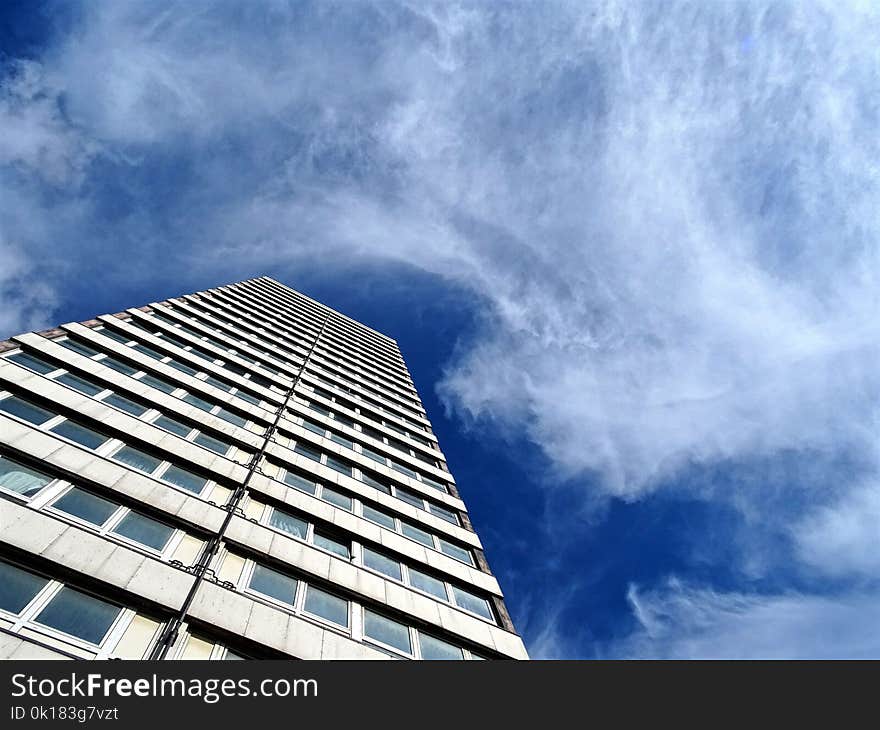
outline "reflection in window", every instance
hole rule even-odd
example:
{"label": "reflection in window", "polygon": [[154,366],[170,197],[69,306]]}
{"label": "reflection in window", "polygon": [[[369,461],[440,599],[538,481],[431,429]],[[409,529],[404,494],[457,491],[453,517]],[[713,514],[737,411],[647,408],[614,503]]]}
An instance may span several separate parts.
{"label": "reflection in window", "polygon": [[344,627],[348,627],[348,601],[309,585],[304,607],[307,612]]}
{"label": "reflection in window", "polygon": [[52,480],[52,477],[32,469],[4,456],[0,455],[0,486],[24,496],[32,496]]}
{"label": "reflection in window", "polygon": [[94,644],[100,644],[121,611],[119,607],[76,590],[65,585],[36,617],[37,622]]}
{"label": "reflection in window", "polygon": [[48,580],[42,577],[13,565],[0,561],[0,608],[15,614],[20,613],[37,594],[43,588],[47,585]]}

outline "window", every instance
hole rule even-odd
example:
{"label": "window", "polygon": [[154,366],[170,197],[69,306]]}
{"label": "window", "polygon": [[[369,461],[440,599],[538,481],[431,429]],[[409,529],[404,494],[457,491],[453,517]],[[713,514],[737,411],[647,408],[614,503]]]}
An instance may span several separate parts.
{"label": "window", "polygon": [[66,372],[54,379],[87,395],[93,396],[106,389],[103,386],[97,385],[85,379],[68,372]]}
{"label": "window", "polygon": [[68,491],[53,503],[54,508],[79,518],[95,525],[103,525],[118,508],[118,504],[76,487]]}
{"label": "window", "polygon": [[140,379],[140,382],[163,392],[170,394],[179,387],[177,385],[145,373]]}
{"label": "window", "polygon": [[452,585],[452,591],[456,605],[464,609],[488,619],[495,620],[490,607],[486,600],[465,590]]}
{"label": "window", "polygon": [[313,538],[313,543],[317,546],[329,551],[346,559],[350,559],[351,556],[349,544],[323,531],[315,530]]}
{"label": "window", "polygon": [[71,350],[87,357],[92,357],[99,354],[99,351],[79,341],[68,338],[55,340],[55,342]]}
{"label": "window", "polygon": [[387,494],[391,495],[391,488],[385,483],[369,473],[361,470],[361,480],[366,484],[382,491]]}
{"label": "window", "polygon": [[176,360],[172,359],[167,362],[168,365],[182,372],[191,376],[195,376],[199,372],[195,369],[187,365]]}
{"label": "window", "polygon": [[221,408],[216,415],[220,418],[239,427],[244,427],[248,420],[224,408]]}
{"label": "window", "polygon": [[380,553],[374,551],[365,547],[363,549],[363,559],[364,565],[385,575],[398,581],[402,580],[401,566],[399,562]]}
{"label": "window", "polygon": [[207,479],[199,476],[177,466],[172,465],[164,472],[160,478],[165,481],[197,494],[201,492],[207,483]]}
{"label": "window", "polygon": [[0,486],[18,494],[29,497],[35,494],[53,479],[52,477],[32,469],[4,456],[0,455]]}
{"label": "window", "polygon": [[46,422],[52,418],[54,414],[46,410],[14,396],[10,396],[0,402],[0,410],[23,419],[35,425],[40,425]]}
{"label": "window", "polygon": [[364,504],[362,506],[362,514],[364,518],[370,521],[393,530],[395,527],[395,522],[392,516],[368,505]]}
{"label": "window", "polygon": [[0,561],[0,608],[15,614],[19,614],[48,583],[47,579],[13,565]]}
{"label": "window", "polygon": [[402,534],[421,543],[429,547],[434,548],[434,542],[431,534],[419,528],[404,522],[401,522],[401,528]]}
{"label": "window", "polygon": [[114,533],[159,551],[164,550],[172,536],[175,528],[135,512],[129,512],[112,531]]}
{"label": "window", "polygon": [[[345,447],[353,450],[353,442],[350,440],[339,435],[335,433],[331,432],[330,437],[332,441]],[[350,469],[348,473],[350,474]]]}
{"label": "window", "polygon": [[250,589],[292,606],[295,599],[298,580],[260,564],[255,564],[253,573],[249,582]]}
{"label": "window", "polygon": [[147,409],[139,404],[115,393],[111,393],[108,397],[104,398],[104,402],[114,406],[132,415],[139,416],[143,414]]}
{"label": "window", "polygon": [[203,433],[200,433],[194,440],[195,443],[204,447],[218,454],[225,455],[229,450],[231,446],[226,442]]}
{"label": "window", "polygon": [[58,367],[42,359],[23,352],[20,352],[8,357],[8,359],[26,367],[38,373],[43,374],[55,371]]}
{"label": "window", "polygon": [[52,432],[76,442],[90,449],[95,449],[107,441],[108,437],[71,421],[66,420],[50,429]]}
{"label": "window", "polygon": [[451,543],[442,539],[439,539],[440,549],[444,554],[473,566],[473,558],[470,550],[465,549]]}
{"label": "window", "polygon": [[121,334],[112,329],[105,327],[101,327],[96,330],[103,335],[123,344],[127,344],[132,339],[126,335]]}
{"label": "window", "polygon": [[352,475],[352,468],[350,463],[332,455],[327,455],[326,465],[332,469],[345,475],[350,476]]}
{"label": "window", "polygon": [[141,344],[135,344],[131,348],[154,359],[159,360],[163,359],[165,356],[159,352],[151,348]]}
{"label": "window", "polygon": [[164,415],[156,419],[153,423],[159,427],[165,430],[185,438],[192,430],[192,428],[183,423]]}
{"label": "window", "polygon": [[416,478],[417,474],[414,470],[392,461],[391,464],[392,469],[412,478]]}
{"label": "window", "polygon": [[348,601],[309,585],[307,590],[304,608],[307,612],[343,627],[348,627]]}
{"label": "window", "polygon": [[351,511],[352,507],[352,501],[350,497],[345,494],[339,492],[328,487],[323,487],[321,495],[322,499],[336,506],[346,510]]}
{"label": "window", "polygon": [[315,495],[317,487],[315,483],[291,471],[286,471],[284,477],[283,481],[287,484],[312,495]]}
{"label": "window", "polygon": [[448,599],[444,582],[411,567],[408,567],[409,579],[410,584],[415,588],[421,590],[445,601],[449,600]]}
{"label": "window", "polygon": [[202,410],[207,411],[211,411],[214,405],[208,401],[191,394],[189,394],[183,398],[184,402],[193,405]]}
{"label": "window", "polygon": [[463,659],[463,653],[461,649],[437,638],[419,631],[418,633],[420,646],[423,659],[430,660],[459,660]]}
{"label": "window", "polygon": [[232,386],[214,377],[209,377],[205,381],[205,382],[226,392],[229,392],[232,388]]}
{"label": "window", "polygon": [[306,539],[308,526],[307,522],[284,511],[274,508],[269,520],[269,524],[274,527],[289,534],[293,535],[302,539]]}
{"label": "window", "polygon": [[[127,364],[109,356],[108,356],[100,360],[101,364],[126,375],[132,376],[138,371]],[[145,376],[140,381],[145,382],[153,387],[159,387],[146,381],[151,376]],[[157,388],[161,390],[163,388]]]}
{"label": "window", "polygon": [[319,424],[304,419],[302,424],[304,428],[317,434],[324,436],[326,431],[324,427]]}
{"label": "window", "polygon": [[429,509],[432,514],[444,520],[458,526],[459,522],[457,514],[451,511],[433,504],[428,503]]}
{"label": "window", "polygon": [[395,494],[401,500],[420,509],[424,509],[424,502],[421,497],[407,490],[399,488],[396,488]]}
{"label": "window", "polygon": [[112,456],[113,459],[146,473],[153,473],[161,463],[161,460],[132,447],[128,446],[124,446]]}
{"label": "window", "polygon": [[381,464],[386,464],[386,459],[383,455],[368,448],[361,446],[361,453],[365,456]]}
{"label": "window", "polygon": [[412,654],[412,648],[409,630],[407,626],[364,608],[364,635],[369,638],[408,654]]}
{"label": "window", "polygon": [[321,453],[317,450],[305,445],[305,444],[298,442],[294,448],[294,452],[305,457],[320,463],[321,457]]}
{"label": "window", "polygon": [[41,624],[94,644],[100,644],[121,611],[119,607],[76,590],[68,586],[64,586],[38,615],[35,620]]}
{"label": "window", "polygon": [[253,405],[260,405],[260,399],[250,394],[239,389],[236,391],[235,395],[243,400]]}

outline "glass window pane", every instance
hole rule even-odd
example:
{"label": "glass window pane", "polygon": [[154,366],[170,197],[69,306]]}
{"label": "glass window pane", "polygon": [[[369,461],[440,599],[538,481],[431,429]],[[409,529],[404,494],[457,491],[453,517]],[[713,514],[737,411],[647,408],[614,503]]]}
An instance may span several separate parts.
{"label": "glass window pane", "polygon": [[164,549],[174,532],[174,528],[158,521],[135,512],[129,512],[112,531],[129,539],[160,551]]}
{"label": "glass window pane", "polygon": [[214,406],[214,404],[206,400],[192,394],[184,396],[183,400],[187,403],[207,412],[211,410]]}
{"label": "glass window pane", "polygon": [[96,525],[103,525],[118,508],[119,504],[103,498],[81,489],[74,487],[68,491],[53,503],[52,507]]}
{"label": "glass window pane", "polygon": [[230,444],[203,433],[201,433],[194,439],[194,443],[202,446],[216,453],[225,455],[230,450]]}
{"label": "glass window pane", "polygon": [[322,499],[343,509],[351,511],[352,507],[352,501],[350,497],[328,487],[323,487],[321,495]]}
{"label": "glass window pane", "polygon": [[395,491],[395,496],[408,503],[421,509],[424,509],[424,501],[417,495],[404,489],[398,487]]}
{"label": "glass window pane", "polygon": [[391,464],[392,469],[410,477],[415,478],[417,474],[414,470],[392,461]]}
{"label": "glass window pane", "polygon": [[86,344],[79,341],[68,338],[62,338],[64,339],[55,340],[55,342],[71,350],[87,357],[91,357],[100,353],[99,351]]}
{"label": "glass window pane", "polygon": [[132,350],[133,349],[152,358],[157,360],[161,360],[165,355],[151,348],[141,344],[136,344],[132,346]]}
{"label": "glass window pane", "polygon": [[361,468],[361,479],[364,483],[376,488],[385,493],[391,495],[391,488],[385,483],[374,476],[370,472],[366,472]]}
{"label": "glass window pane", "polygon": [[0,608],[17,614],[23,609],[49,581],[47,579],[20,568],[4,562],[0,562]]}
{"label": "glass window pane", "polygon": [[169,361],[168,360],[167,364],[172,367],[183,373],[193,376],[197,375],[197,370],[183,363],[173,359]]}
{"label": "glass window pane", "polygon": [[30,468],[24,465],[0,455],[0,486],[24,496],[32,496],[52,480],[50,476]]}
{"label": "glass window pane", "polygon": [[105,389],[104,387],[93,383],[85,379],[67,372],[54,379],[87,395],[95,395]]}
{"label": "glass window pane", "polygon": [[112,394],[103,399],[103,401],[133,415],[138,416],[142,415],[147,409],[139,404],[115,393]]}
{"label": "glass window pane", "polygon": [[67,419],[49,430],[55,433],[74,441],[88,448],[95,449],[107,441],[109,437],[73,422]]}
{"label": "glass window pane", "polygon": [[351,557],[349,545],[344,542],[326,534],[316,531],[313,537],[313,543],[317,546],[347,559]]}
{"label": "glass window pane", "polygon": [[214,377],[210,376],[204,381],[212,386],[227,392],[232,389],[232,386]]}
{"label": "glass window pane", "polygon": [[163,415],[156,419],[153,423],[159,427],[165,430],[185,438],[193,429],[189,426],[169,417]]}
{"label": "glass window pane", "polygon": [[45,374],[53,371],[59,369],[59,367],[41,358],[22,352],[20,352],[8,357],[8,359],[41,374]]}
{"label": "glass window pane", "polygon": [[410,583],[413,587],[435,596],[443,600],[448,600],[444,582],[411,567],[408,568]]}
{"label": "glass window pane", "polygon": [[308,612],[344,627],[348,627],[348,601],[309,585],[307,592],[304,609]]}
{"label": "glass window pane", "polygon": [[39,623],[95,644],[100,644],[120,612],[121,608],[76,590],[65,585],[35,619]]}
{"label": "glass window pane", "polygon": [[431,534],[419,528],[404,522],[401,522],[402,534],[421,543],[422,544],[432,548],[434,547],[434,542]]}
{"label": "glass window pane", "polygon": [[54,417],[53,413],[14,396],[10,396],[0,402],[0,410],[28,421],[36,425],[44,423]]}
{"label": "glass window pane", "polygon": [[321,435],[322,436],[325,434],[326,430],[322,425],[304,419],[303,423],[303,427],[308,430]]}
{"label": "glass window pane", "polygon": [[125,363],[112,357],[109,356],[102,359],[98,362],[116,371],[130,376],[138,372],[136,368],[132,367]]}
{"label": "glass window pane", "polygon": [[164,472],[160,478],[165,481],[185,489],[194,493],[200,493],[206,485],[208,480],[193,473],[173,465]]}
{"label": "glass window pane", "polygon": [[375,461],[384,465],[386,464],[386,460],[385,456],[366,447],[362,446],[361,449],[361,453],[371,459]]}
{"label": "glass window pane", "polygon": [[220,418],[239,427],[243,427],[247,424],[247,419],[224,408],[221,408],[216,415]]}
{"label": "glass window pane", "polygon": [[422,482],[427,485],[442,492],[448,493],[447,486],[443,484],[426,477],[422,476]]}
{"label": "glass window pane", "polygon": [[412,650],[409,630],[407,626],[365,609],[364,614],[364,635],[368,637],[406,653],[411,654]]}
{"label": "glass window pane", "polygon": [[375,523],[386,527],[393,530],[395,526],[394,518],[388,514],[364,504],[362,508],[364,518]]}
{"label": "glass window pane", "polygon": [[320,463],[321,454],[318,450],[299,442],[298,442],[294,448],[294,452],[307,458]]}
{"label": "glass window pane", "polygon": [[269,520],[269,524],[274,527],[302,539],[306,539],[308,524],[306,521],[292,515],[276,508],[273,510]]}
{"label": "glass window pane", "polygon": [[332,469],[348,476],[352,476],[352,469],[351,464],[346,461],[331,455],[327,455],[326,465]]}
{"label": "glass window pane", "polygon": [[494,617],[487,601],[482,598],[456,586],[452,586],[452,590],[456,605],[460,607],[490,620],[494,620]]}
{"label": "glass window pane", "polygon": [[376,552],[365,547],[363,550],[363,557],[364,565],[396,580],[401,580],[401,566],[398,561]]}
{"label": "glass window pane", "polygon": [[260,405],[260,399],[248,393],[241,390],[238,390],[235,395],[245,401],[253,405]]}
{"label": "glass window pane", "polygon": [[463,653],[461,649],[455,646],[430,635],[419,632],[419,642],[423,659],[428,660],[463,660]]}
{"label": "glass window pane", "polygon": [[125,446],[112,456],[113,459],[146,473],[152,473],[160,465],[161,460],[135,448],[129,446]]}
{"label": "glass window pane", "polygon": [[313,495],[316,493],[316,486],[315,482],[309,480],[291,471],[286,471],[283,481],[289,485]]}
{"label": "glass window pane", "polygon": [[440,540],[440,548],[442,552],[463,562],[473,565],[473,559],[470,550],[465,549],[441,539]]}
{"label": "glass window pane", "polygon": [[297,580],[260,564],[256,564],[249,584],[249,588],[293,606],[297,587]]}
{"label": "glass window pane", "polygon": [[150,387],[169,394],[179,387],[175,384],[170,382],[148,374],[144,374],[139,380]]}
{"label": "glass window pane", "polygon": [[95,330],[100,333],[100,334],[116,341],[124,344],[132,340],[127,334],[122,334],[112,329],[106,327],[102,327]]}
{"label": "glass window pane", "polygon": [[453,524],[458,525],[459,523],[457,515],[451,511],[433,504],[429,504],[429,509],[432,514],[444,520]]}

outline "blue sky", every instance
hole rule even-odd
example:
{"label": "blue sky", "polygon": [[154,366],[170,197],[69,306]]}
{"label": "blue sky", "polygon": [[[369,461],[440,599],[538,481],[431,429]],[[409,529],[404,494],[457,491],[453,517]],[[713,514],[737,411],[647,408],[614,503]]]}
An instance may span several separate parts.
{"label": "blue sky", "polygon": [[411,3],[5,2],[0,39],[0,336],[48,326],[261,274],[270,275],[398,339],[528,647],[535,657],[880,656],[880,455],[878,451],[880,311],[878,243],[880,198],[880,12],[873,2],[657,2]]}

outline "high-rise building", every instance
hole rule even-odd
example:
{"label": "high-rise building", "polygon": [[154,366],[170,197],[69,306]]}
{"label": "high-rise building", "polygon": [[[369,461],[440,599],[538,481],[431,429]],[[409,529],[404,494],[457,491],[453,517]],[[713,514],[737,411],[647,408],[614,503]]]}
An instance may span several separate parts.
{"label": "high-rise building", "polygon": [[265,276],[0,342],[0,658],[351,658],[476,659],[527,658],[420,400],[395,341]]}

